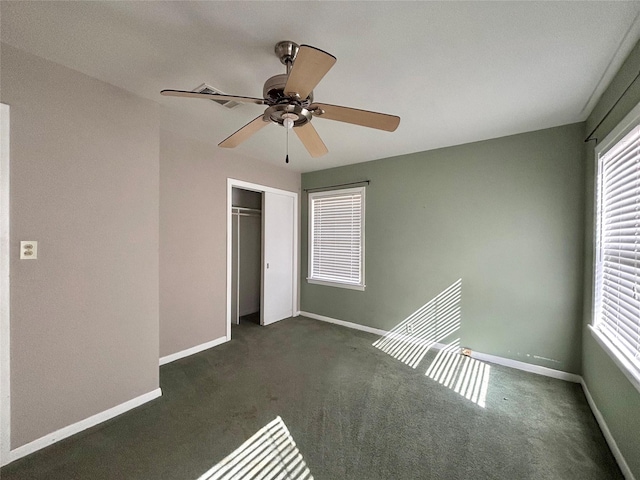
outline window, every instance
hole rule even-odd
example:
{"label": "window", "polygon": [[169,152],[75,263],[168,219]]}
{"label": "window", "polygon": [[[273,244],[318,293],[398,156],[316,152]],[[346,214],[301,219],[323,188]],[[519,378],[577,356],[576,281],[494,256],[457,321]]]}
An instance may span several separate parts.
{"label": "window", "polygon": [[636,120],[634,128],[621,130],[596,150],[598,162],[596,228],[595,311],[592,330],[596,338],[636,387],[640,390],[640,127]]}
{"label": "window", "polygon": [[309,275],[307,279],[310,283],[314,283],[354,289],[364,290],[364,215],[365,187],[309,193]]}

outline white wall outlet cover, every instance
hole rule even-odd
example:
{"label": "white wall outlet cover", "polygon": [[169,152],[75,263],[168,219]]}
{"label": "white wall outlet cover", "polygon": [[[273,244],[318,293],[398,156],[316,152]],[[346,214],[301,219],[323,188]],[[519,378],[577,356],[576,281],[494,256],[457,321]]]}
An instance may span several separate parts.
{"label": "white wall outlet cover", "polygon": [[37,259],[37,241],[20,241],[20,259]]}

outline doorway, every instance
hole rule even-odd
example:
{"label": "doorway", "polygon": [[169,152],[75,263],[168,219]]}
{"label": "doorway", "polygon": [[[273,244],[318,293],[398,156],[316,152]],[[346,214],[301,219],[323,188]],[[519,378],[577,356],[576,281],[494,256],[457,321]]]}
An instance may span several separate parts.
{"label": "doorway", "polygon": [[[264,326],[298,314],[298,193],[228,178],[227,204],[227,340],[231,340],[231,325],[244,315],[253,315]],[[260,252],[256,250],[257,218],[261,231]],[[255,289],[259,287],[259,306],[256,302]],[[258,266],[255,259],[259,259],[259,278],[254,277]],[[257,208],[259,197],[261,209]]]}
{"label": "doorway", "polygon": [[232,191],[232,295],[231,318],[232,324],[238,324],[247,322],[260,324],[262,280],[262,241],[263,235],[262,228],[263,224],[262,217],[263,193],[234,187]]}

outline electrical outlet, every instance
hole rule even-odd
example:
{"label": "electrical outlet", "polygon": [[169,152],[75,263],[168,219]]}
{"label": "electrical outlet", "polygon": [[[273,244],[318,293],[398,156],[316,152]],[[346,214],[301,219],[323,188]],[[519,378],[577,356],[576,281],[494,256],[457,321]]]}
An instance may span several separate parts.
{"label": "electrical outlet", "polygon": [[406,329],[407,327],[407,332],[408,334],[412,334],[413,332],[413,325],[411,324],[407,324]]}
{"label": "electrical outlet", "polygon": [[37,241],[20,241],[20,259],[37,259]]}

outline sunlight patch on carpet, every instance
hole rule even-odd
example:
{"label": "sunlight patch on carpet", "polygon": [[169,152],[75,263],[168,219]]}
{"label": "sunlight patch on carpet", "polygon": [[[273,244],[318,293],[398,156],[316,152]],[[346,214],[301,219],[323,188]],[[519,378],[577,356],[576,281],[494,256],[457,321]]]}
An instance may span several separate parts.
{"label": "sunlight patch on carpet", "polygon": [[433,380],[450,389],[483,408],[485,408],[491,366],[468,356],[461,355],[460,340],[456,339],[440,350],[427,370],[426,375]]}
{"label": "sunlight patch on carpet", "polygon": [[219,463],[204,474],[197,480],[236,480],[240,479],[265,480],[314,480],[305,462],[283,420],[279,416],[265,426]]}

